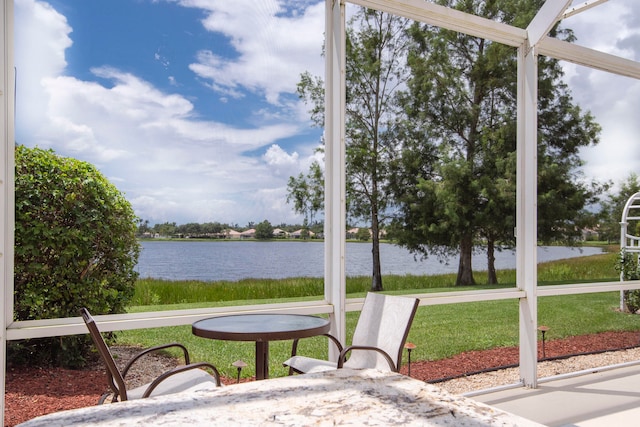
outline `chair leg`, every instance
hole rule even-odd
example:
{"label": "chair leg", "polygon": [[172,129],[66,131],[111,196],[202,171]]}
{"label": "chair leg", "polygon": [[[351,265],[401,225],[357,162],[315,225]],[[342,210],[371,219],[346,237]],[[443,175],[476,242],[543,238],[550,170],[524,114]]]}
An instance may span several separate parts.
{"label": "chair leg", "polygon": [[[297,338],[293,340],[292,346],[291,357],[293,357],[297,355],[297,350],[299,339],[297,339]],[[290,366],[288,372],[288,376],[290,376],[294,374],[295,373],[294,369]]]}
{"label": "chair leg", "polygon": [[105,392],[107,393],[102,394],[99,399],[98,404],[99,405],[100,405],[104,404],[107,399],[108,398],[114,395],[110,392]]}

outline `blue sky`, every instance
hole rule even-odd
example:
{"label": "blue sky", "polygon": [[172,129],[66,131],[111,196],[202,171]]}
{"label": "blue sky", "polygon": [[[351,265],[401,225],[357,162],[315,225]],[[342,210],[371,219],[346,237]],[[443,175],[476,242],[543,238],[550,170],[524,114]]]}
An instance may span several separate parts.
{"label": "blue sky", "polygon": [[[309,164],[320,156],[316,153],[321,133],[310,125],[307,108],[298,100],[294,89],[302,71],[323,75],[322,47],[324,24],[324,2],[316,0],[15,0],[15,60],[17,72],[16,138],[19,143],[46,148],[95,164],[130,200],[137,215],[154,223],[173,221],[178,223],[219,221],[242,225],[267,219],[274,224],[303,222],[286,202],[286,185],[288,178],[308,169]],[[620,181],[633,171],[640,172],[640,120],[640,82],[566,63],[567,80],[579,105],[591,111],[603,128],[601,145],[583,151],[587,177]],[[640,2],[633,0],[614,0],[566,20],[565,25],[575,30],[579,43],[640,61]]]}

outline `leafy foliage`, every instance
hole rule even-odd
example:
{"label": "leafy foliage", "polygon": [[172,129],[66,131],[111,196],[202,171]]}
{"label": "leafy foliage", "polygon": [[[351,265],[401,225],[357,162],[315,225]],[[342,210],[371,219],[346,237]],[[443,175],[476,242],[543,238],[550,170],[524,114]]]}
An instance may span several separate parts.
{"label": "leafy foliage", "polygon": [[[637,254],[630,253],[623,250],[620,253],[617,265],[621,273],[622,278],[625,280],[640,280],[640,261]],[[636,313],[640,308],[640,290],[627,290],[623,292],[623,297],[625,308],[631,313]]]}
{"label": "leafy foliage", "polygon": [[264,220],[264,221],[256,225],[255,230],[256,230],[255,235],[256,239],[263,240],[268,240],[273,238],[273,232],[274,228],[268,220]]}
{"label": "leafy foliage", "polygon": [[[517,134],[517,49],[491,41],[426,24],[417,23],[361,7],[349,23],[346,36],[346,134],[347,208],[350,216],[370,222],[373,239],[373,271],[372,290],[382,290],[382,283],[377,268],[380,264],[377,242],[378,231],[394,216],[389,228],[389,236],[415,254],[426,257],[460,254],[457,284],[463,286],[476,284],[472,269],[472,253],[477,245],[487,246],[487,274],[489,283],[497,283],[495,251],[515,245]],[[575,244],[585,227],[594,227],[596,218],[586,208],[594,204],[609,185],[585,181],[581,171],[580,148],[598,143],[600,128],[591,114],[575,105],[558,60],[540,56],[538,60],[538,200],[538,240],[544,243]],[[439,4],[495,21],[526,28],[545,0],[464,0],[435,0]],[[310,113],[314,122],[322,126],[323,90],[320,80],[305,73],[298,85],[298,94],[313,107]],[[571,42],[574,38],[572,32],[557,25],[549,31],[552,37]]]}
{"label": "leafy foliage", "polygon": [[311,165],[309,171],[306,176],[301,172],[297,178],[290,176],[287,186],[287,203],[294,203],[294,212],[304,215],[305,224],[313,224],[315,214],[323,209],[324,203],[324,180],[322,168],[318,162],[314,161]]}
{"label": "leafy foliage", "polygon": [[[398,161],[392,188],[400,209],[391,230],[401,245],[420,255],[460,253],[457,284],[474,285],[471,259],[474,246],[480,242],[487,245],[489,283],[497,281],[493,256],[495,248],[514,245],[516,174],[516,94],[517,70],[515,49],[479,38],[416,22],[408,31],[413,43],[406,59],[412,75],[399,101],[406,108],[404,150]],[[606,187],[595,184],[583,184],[579,172],[579,148],[597,143],[600,129],[590,114],[584,113],[574,104],[566,84],[562,82],[562,70],[557,60],[539,57],[538,237],[542,241],[570,242],[577,238],[589,218],[584,209]],[[441,0],[437,3],[508,24],[525,27],[544,2],[540,0],[525,1],[501,0],[492,2]],[[571,41],[572,33],[554,28],[551,35]],[[430,159],[432,167],[416,164],[415,159]]]}
{"label": "leafy foliage", "polygon": [[[53,151],[16,146],[15,231],[15,257],[14,320],[27,320],[78,316],[79,307],[87,307],[95,314],[121,313],[133,295],[137,273],[134,269],[138,259],[139,247],[135,237],[136,219],[129,203],[117,189],[90,164],[73,159],[57,156]],[[17,347],[32,352],[39,352],[43,359],[57,364],[74,365],[80,363],[86,340],[83,336],[36,340],[18,343]]]}
{"label": "leafy foliage", "polygon": [[356,236],[357,240],[365,242],[369,240],[371,236],[371,235],[370,231],[366,228],[361,228],[363,227],[359,228],[356,234]]}

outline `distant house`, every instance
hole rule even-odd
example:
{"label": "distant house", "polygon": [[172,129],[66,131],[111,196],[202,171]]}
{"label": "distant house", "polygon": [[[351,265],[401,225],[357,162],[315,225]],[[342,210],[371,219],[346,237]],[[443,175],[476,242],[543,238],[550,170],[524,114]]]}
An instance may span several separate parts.
{"label": "distant house", "polygon": [[[346,238],[349,239],[357,239],[358,237],[358,233],[360,232],[361,228],[355,227],[357,228],[352,228],[346,231]],[[387,231],[384,229],[380,229],[378,235],[379,233],[379,238],[384,239],[387,235]],[[369,236],[372,237],[373,233],[372,234],[371,229],[367,229],[368,233],[369,231]]]}
{"label": "distant house", "polygon": [[355,227],[357,228],[352,228],[346,231],[346,238],[349,239],[355,239],[359,230],[359,228]]}
{"label": "distant house", "polygon": [[232,229],[222,231],[227,239],[240,239],[241,237],[241,233]]}
{"label": "distant house", "polygon": [[304,232],[307,232],[308,237],[312,237],[316,234],[309,230],[307,230],[300,229],[290,233],[290,237],[296,239],[302,238]]}
{"label": "distant house", "polygon": [[251,228],[240,233],[240,237],[244,239],[253,238],[255,238],[256,229]]}
{"label": "distant house", "polygon": [[592,241],[599,240],[599,230],[597,226],[596,228],[592,229],[587,228],[583,229],[582,230],[582,240],[585,241]]}
{"label": "distant house", "polygon": [[288,232],[279,228],[275,228],[273,231],[273,237],[279,238],[286,237],[288,236]]}

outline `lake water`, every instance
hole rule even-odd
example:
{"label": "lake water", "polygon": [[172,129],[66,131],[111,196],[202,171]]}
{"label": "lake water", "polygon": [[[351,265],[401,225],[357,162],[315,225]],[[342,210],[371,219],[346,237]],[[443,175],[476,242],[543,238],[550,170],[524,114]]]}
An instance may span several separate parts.
{"label": "lake water", "polygon": [[[324,277],[324,246],[322,242],[285,241],[270,242],[250,241],[143,241],[139,262],[136,268],[142,278],[153,278],[173,280],[192,280],[213,281],[226,280],[235,281],[247,278]],[[435,256],[424,260],[415,260],[413,255],[405,249],[392,244],[381,244],[381,266],[383,275],[430,275],[457,272],[458,258],[454,258],[441,263]],[[346,276],[370,276],[372,269],[371,243],[346,243]],[[538,262],[590,255],[601,253],[600,248],[572,248],[551,246],[538,248]],[[510,250],[496,252],[496,269],[515,269],[515,252]],[[473,271],[486,270],[486,252],[480,252],[473,255]]]}

